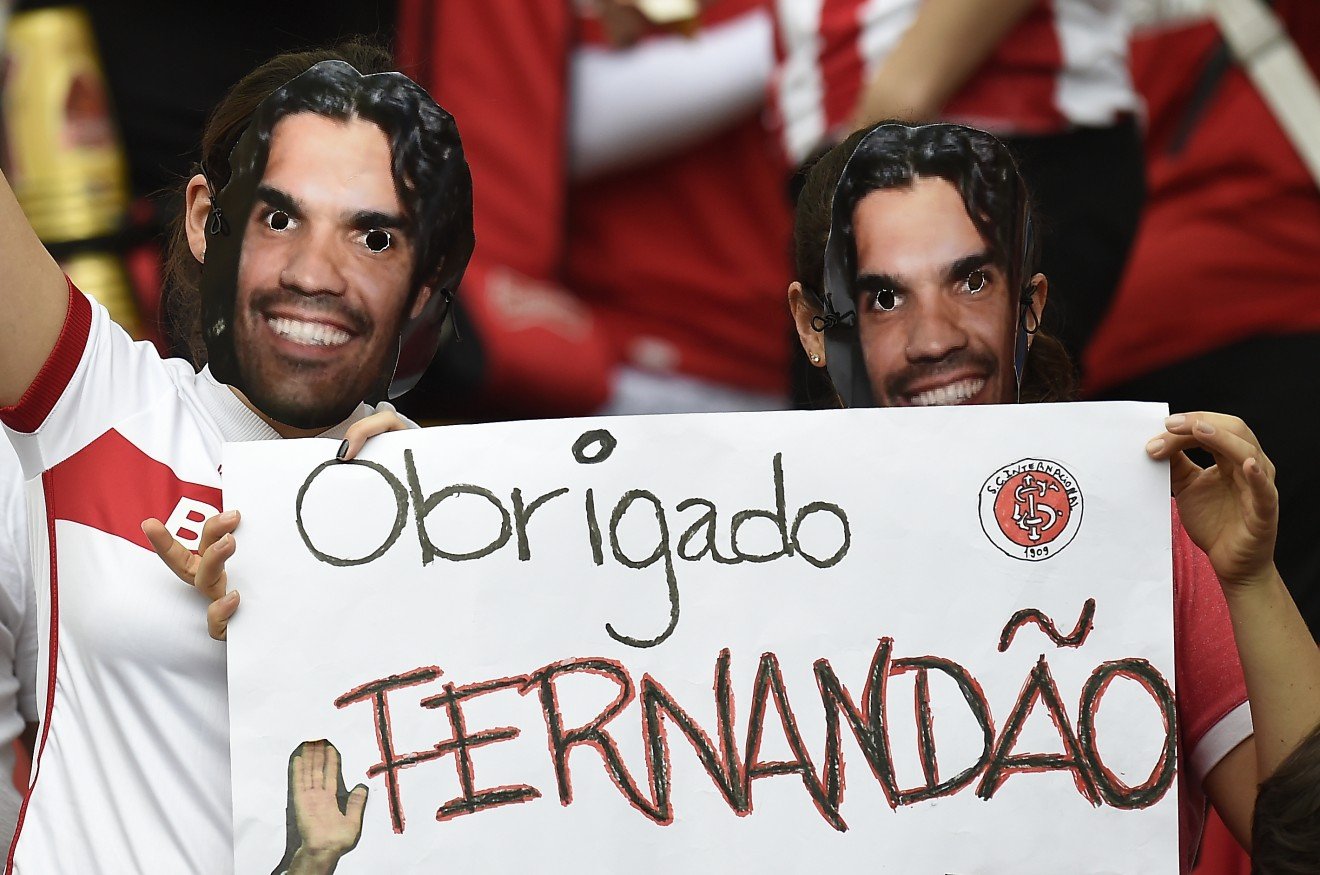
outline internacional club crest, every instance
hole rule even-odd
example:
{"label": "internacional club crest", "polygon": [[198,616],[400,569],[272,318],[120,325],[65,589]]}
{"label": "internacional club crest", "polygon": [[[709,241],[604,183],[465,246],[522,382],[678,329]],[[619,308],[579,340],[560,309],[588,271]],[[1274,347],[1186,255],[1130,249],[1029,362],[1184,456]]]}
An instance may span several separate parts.
{"label": "internacional club crest", "polygon": [[1073,540],[1081,524],[1083,508],[1082,493],[1071,473],[1059,463],[1042,459],[1027,458],[1001,468],[989,477],[980,491],[979,505],[981,525],[989,540],[1008,556],[1028,561],[1040,561],[1057,554]]}

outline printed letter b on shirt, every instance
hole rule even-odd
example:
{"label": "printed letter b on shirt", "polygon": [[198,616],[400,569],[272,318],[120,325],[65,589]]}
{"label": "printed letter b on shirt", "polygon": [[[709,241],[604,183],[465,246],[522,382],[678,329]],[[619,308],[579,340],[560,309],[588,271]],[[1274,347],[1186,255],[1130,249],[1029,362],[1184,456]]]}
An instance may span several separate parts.
{"label": "printed letter b on shirt", "polygon": [[172,536],[188,549],[195,552],[199,549],[203,522],[220,512],[218,508],[198,500],[183,495],[164,524],[166,528]]}

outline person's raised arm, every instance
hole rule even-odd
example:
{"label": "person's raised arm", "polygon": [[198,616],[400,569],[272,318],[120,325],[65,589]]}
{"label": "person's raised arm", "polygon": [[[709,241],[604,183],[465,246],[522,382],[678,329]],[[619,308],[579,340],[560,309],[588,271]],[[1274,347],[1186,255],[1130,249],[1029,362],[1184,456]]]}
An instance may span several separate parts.
{"label": "person's raised arm", "polygon": [[774,66],[773,22],[764,10],[756,10],[707,28],[692,37],[672,36],[660,37],[627,48],[577,47],[571,60],[570,168],[575,178],[589,178],[666,156],[699,142],[747,118],[763,104]]}
{"label": "person's raised arm", "polygon": [[[1278,521],[1278,493],[1274,483],[1275,469],[1252,432],[1240,419],[1222,414],[1199,412],[1170,416],[1165,432],[1152,440],[1146,449],[1153,458],[1170,460],[1172,488],[1186,533],[1207,555],[1224,590],[1251,708],[1255,737],[1228,755],[1207,777],[1205,791],[1239,840],[1248,844],[1252,805],[1258,787],[1320,722],[1320,653],[1272,561]],[[1196,446],[1210,452],[1216,464],[1203,470],[1182,451]]]}
{"label": "person's raised arm", "polygon": [[996,46],[1035,4],[1038,0],[924,0],[913,23],[882,61],[866,86],[853,118],[853,128],[857,129],[888,118],[921,121],[934,117],[990,55]]}
{"label": "person's raised arm", "polygon": [[17,403],[36,377],[55,345],[64,321],[68,302],[68,289],[61,270],[42,245],[23,213],[6,179],[0,174],[0,406],[10,406]]}

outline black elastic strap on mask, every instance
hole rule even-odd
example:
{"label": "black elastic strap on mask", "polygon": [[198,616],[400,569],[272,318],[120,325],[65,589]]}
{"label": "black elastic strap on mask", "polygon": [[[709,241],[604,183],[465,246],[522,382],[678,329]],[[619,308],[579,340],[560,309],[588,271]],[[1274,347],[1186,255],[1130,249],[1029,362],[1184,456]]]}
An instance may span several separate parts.
{"label": "black elastic strap on mask", "polygon": [[228,236],[230,232],[230,226],[218,202],[216,190],[209,177],[203,172],[203,176],[206,182],[210,204],[210,211],[207,226],[207,233],[211,235],[219,235]]}

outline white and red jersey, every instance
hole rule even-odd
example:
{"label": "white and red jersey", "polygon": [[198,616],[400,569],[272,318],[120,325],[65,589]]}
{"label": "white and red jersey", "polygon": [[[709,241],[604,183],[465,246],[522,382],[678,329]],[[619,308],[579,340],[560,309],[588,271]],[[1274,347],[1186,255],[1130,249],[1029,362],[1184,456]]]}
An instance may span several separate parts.
{"label": "white and red jersey", "polygon": [[[41,722],[32,780],[6,870],[29,874],[106,872],[221,873],[233,870],[225,648],[206,634],[206,598],[176,578],[156,556],[139,527],[143,518],[159,517],[183,544],[196,547],[204,519],[221,509],[219,465],[223,441],[275,438],[279,436],[226,387],[181,360],[163,360],[149,343],[134,343],[100,307],[71,286],[67,316],[52,355],[19,403],[0,412],[29,482],[27,492],[39,645],[37,692]],[[362,404],[351,420],[371,411]]]}
{"label": "white and red jersey", "polygon": [[[11,776],[15,765],[14,740],[18,738],[27,724],[37,722],[34,688],[36,657],[35,613],[24,494],[24,480],[18,460],[10,446],[0,439],[0,776]],[[0,779],[0,846],[7,850],[17,819],[22,796],[11,782]]]}
{"label": "white and red jersey", "polygon": [[[968,124],[1002,134],[1032,135],[1057,133],[1075,126],[1100,127],[1112,125],[1124,114],[1135,111],[1138,103],[1127,68],[1127,28],[1120,0],[1039,0],[942,110],[945,120]],[[776,0],[779,63],[773,87],[784,149],[791,160],[798,164],[829,139],[841,137],[871,75],[916,19],[922,0]]]}

